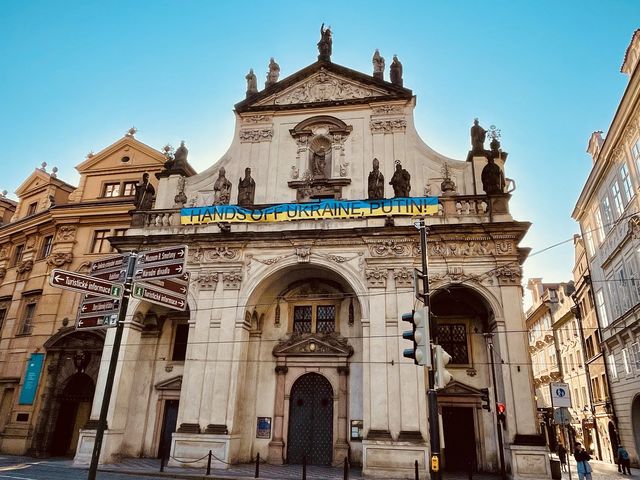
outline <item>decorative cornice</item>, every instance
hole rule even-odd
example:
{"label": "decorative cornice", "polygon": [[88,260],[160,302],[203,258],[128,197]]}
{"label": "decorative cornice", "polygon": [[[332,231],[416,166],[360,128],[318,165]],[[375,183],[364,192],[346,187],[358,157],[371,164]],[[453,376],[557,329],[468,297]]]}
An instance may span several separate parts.
{"label": "decorative cornice", "polygon": [[239,134],[240,142],[243,143],[256,143],[266,141],[270,142],[273,136],[273,128],[264,128],[262,129],[246,129],[240,130]]}
{"label": "decorative cornice", "polygon": [[370,120],[370,128],[372,133],[385,133],[404,132],[406,129],[407,123],[405,119],[392,119],[388,120]]}

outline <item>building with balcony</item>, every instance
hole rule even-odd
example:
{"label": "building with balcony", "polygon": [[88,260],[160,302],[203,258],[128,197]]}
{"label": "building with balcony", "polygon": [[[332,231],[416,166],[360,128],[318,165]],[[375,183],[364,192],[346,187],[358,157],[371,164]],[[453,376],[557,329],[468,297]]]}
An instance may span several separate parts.
{"label": "building with balcony", "polygon": [[601,328],[602,353],[608,373],[611,400],[620,441],[630,453],[633,464],[638,465],[640,454],[640,316],[640,253],[640,200],[637,192],[640,187],[640,30],[636,30],[625,54],[621,70],[630,78],[606,135],[599,131],[593,133],[588,144],[588,151],[594,161],[591,170],[572,214],[573,218],[579,222],[590,273],[590,283],[597,319]]}
{"label": "building with balcony", "polygon": [[80,294],[52,287],[49,283],[50,272],[55,267],[86,274],[93,260],[112,254],[109,237],[123,235],[130,224],[136,186],[144,173],[155,173],[162,169],[165,159],[163,154],[136,140],[131,132],[99,153],[91,154],[76,167],[80,175],[79,187],[71,185],[57,177],[57,169],[37,168],[16,190],[17,202],[0,195],[0,348],[0,451],[4,453],[43,455],[66,455],[76,451],[79,430],[89,419],[104,341],[104,331],[76,331],[75,326]]}

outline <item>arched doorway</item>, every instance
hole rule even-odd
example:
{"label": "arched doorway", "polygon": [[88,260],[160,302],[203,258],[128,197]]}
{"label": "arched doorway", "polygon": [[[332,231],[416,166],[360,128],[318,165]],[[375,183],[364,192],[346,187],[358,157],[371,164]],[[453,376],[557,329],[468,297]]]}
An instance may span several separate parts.
{"label": "arched doorway", "polygon": [[83,427],[88,420],[90,416],[92,401],[95,388],[93,381],[86,373],[76,373],[70,377],[59,399],[60,407],[58,416],[53,434],[53,441],[51,447],[51,455],[63,455],[74,454],[78,438],[79,429]]}
{"label": "arched doorway", "polygon": [[328,380],[321,375],[313,373],[302,375],[292,386],[290,400],[287,458],[288,463],[293,464],[302,463],[305,456],[308,464],[315,465],[330,465],[332,461],[333,433],[333,390]]}
{"label": "arched doorway", "polygon": [[639,455],[640,449],[640,395],[636,395],[632,403],[631,413],[631,417],[632,427],[635,443],[636,455]]}

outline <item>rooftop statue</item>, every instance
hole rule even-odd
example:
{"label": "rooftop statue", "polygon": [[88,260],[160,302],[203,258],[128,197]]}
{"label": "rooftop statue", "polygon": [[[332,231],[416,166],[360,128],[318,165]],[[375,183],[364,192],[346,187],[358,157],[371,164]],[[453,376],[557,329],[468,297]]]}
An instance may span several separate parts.
{"label": "rooftop statue", "polygon": [[178,168],[187,164],[188,149],[186,147],[184,141],[181,141],[181,144],[175,152],[173,158],[173,167]]}
{"label": "rooftop statue", "polygon": [[247,81],[247,87],[246,96],[247,98],[252,95],[258,93],[257,82],[257,78],[255,74],[254,73],[253,69],[250,69],[249,73],[244,77]]}
{"label": "rooftop statue", "polygon": [[254,202],[255,190],[255,182],[251,175],[251,168],[246,167],[245,172],[245,177],[239,180],[238,189],[238,197],[237,204],[243,207],[248,207],[253,206]]}
{"label": "rooftop statue", "polygon": [[390,77],[391,83],[403,87],[403,81],[402,77],[403,73],[403,68],[401,62],[398,60],[397,55],[394,55],[393,60],[390,66]]}
{"label": "rooftop statue", "polygon": [[401,163],[396,159],[396,168],[393,176],[389,184],[393,186],[394,192],[394,197],[409,197],[411,188],[410,181],[410,175],[407,170],[402,168]]}
{"label": "rooftop statue", "polygon": [[385,59],[381,56],[378,49],[376,49],[372,59],[373,67],[373,77],[380,80],[384,80]]}
{"label": "rooftop statue", "polygon": [[269,65],[269,70],[267,74],[267,79],[265,83],[265,88],[266,88],[276,83],[279,79],[280,69],[279,65],[275,61],[273,57],[271,57]]}
{"label": "rooftop statue", "polygon": [[219,171],[219,175],[218,179],[214,182],[214,205],[224,205],[229,204],[231,191],[232,186],[230,181],[226,177],[226,172],[223,166]]}
{"label": "rooftop statue", "polygon": [[384,199],[384,177],[382,173],[379,169],[379,161],[376,157],[373,160],[373,170],[369,173],[368,180],[368,199],[371,200]]}
{"label": "rooftop statue", "polygon": [[474,118],[474,123],[470,130],[471,138],[472,152],[477,153],[485,153],[484,144],[487,133],[485,129],[480,126],[478,118]]}
{"label": "rooftop statue", "polygon": [[481,178],[483,186],[483,189],[487,195],[495,195],[504,193],[505,185],[505,180],[503,172],[499,165],[496,164],[492,155],[488,155],[488,164],[482,169]]}
{"label": "rooftop statue", "polygon": [[332,33],[330,27],[324,28],[324,22],[320,28],[321,38],[317,45],[319,51],[318,60],[330,62],[331,61],[332,47]]}
{"label": "rooftop statue", "polygon": [[136,210],[144,211],[152,209],[153,200],[155,193],[155,188],[149,182],[149,174],[144,172],[142,179],[140,183],[136,184],[135,191],[134,204]]}

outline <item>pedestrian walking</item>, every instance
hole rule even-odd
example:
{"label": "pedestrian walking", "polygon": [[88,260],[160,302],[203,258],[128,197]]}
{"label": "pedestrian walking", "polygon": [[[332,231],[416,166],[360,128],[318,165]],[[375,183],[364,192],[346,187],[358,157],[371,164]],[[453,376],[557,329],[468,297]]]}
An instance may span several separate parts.
{"label": "pedestrian walking", "polygon": [[618,471],[624,475],[628,474],[631,475],[630,468],[630,458],[628,453],[623,445],[620,445],[617,452],[618,460]]}
{"label": "pedestrian walking", "polygon": [[576,442],[574,452],[574,457],[576,461],[577,467],[578,476],[578,480],[592,480],[592,469],[589,463],[591,459],[590,455],[586,452],[584,448],[580,442]]}
{"label": "pedestrian walking", "polygon": [[567,451],[563,444],[559,444],[558,447],[557,452],[561,465],[562,471],[565,472],[567,471]]}

